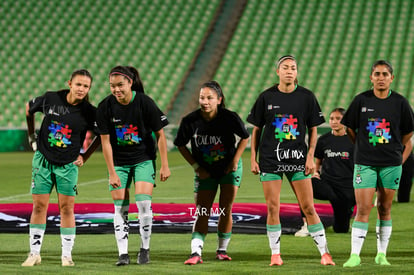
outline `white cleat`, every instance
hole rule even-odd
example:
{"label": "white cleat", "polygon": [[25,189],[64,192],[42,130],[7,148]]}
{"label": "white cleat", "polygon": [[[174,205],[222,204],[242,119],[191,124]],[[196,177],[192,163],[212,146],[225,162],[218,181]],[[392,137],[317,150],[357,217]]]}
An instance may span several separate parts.
{"label": "white cleat", "polygon": [[41,259],[40,254],[29,253],[27,259],[20,265],[26,267],[30,266],[39,265],[41,263]]}
{"label": "white cleat", "polygon": [[305,237],[310,236],[310,234],[307,228],[307,225],[306,224],[302,226],[301,229],[294,234],[295,237]]}
{"label": "white cleat", "polygon": [[72,258],[67,256],[63,256],[61,257],[62,265],[63,266],[75,266],[75,264],[72,259]]}

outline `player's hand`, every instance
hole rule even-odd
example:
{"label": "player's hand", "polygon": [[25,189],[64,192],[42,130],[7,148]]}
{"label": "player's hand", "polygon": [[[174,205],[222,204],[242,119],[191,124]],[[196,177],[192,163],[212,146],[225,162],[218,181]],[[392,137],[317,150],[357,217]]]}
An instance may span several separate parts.
{"label": "player's hand", "polygon": [[251,172],[256,175],[260,173],[259,163],[258,165],[257,161],[253,160],[255,161],[251,161]]}
{"label": "player's hand", "polygon": [[168,166],[166,167],[161,167],[160,172],[160,179],[162,182],[167,180],[170,177],[171,173],[169,168]]}
{"label": "player's hand", "polygon": [[306,160],[305,169],[305,175],[312,175],[315,171],[316,166],[314,161],[313,158],[309,158],[309,156]]}
{"label": "player's hand", "polygon": [[109,178],[109,186],[110,184],[113,188],[117,188],[121,186],[121,182],[118,176],[116,174],[114,175],[110,175]]}
{"label": "player's hand", "polygon": [[225,170],[225,174],[229,174],[229,173],[237,171],[238,165],[238,161],[236,162],[232,161],[227,167]]}
{"label": "player's hand", "polygon": [[36,138],[37,138],[35,133],[31,134],[28,137],[29,144],[34,152],[37,151],[37,145]]}
{"label": "player's hand", "polygon": [[203,167],[199,167],[199,169],[198,167],[196,171],[195,171],[199,178],[202,179],[206,179],[211,177],[211,176]]}
{"label": "player's hand", "polygon": [[79,156],[78,156],[76,161],[74,161],[74,164],[79,167],[82,167],[84,163],[83,158],[80,154]]}
{"label": "player's hand", "polygon": [[312,178],[315,178],[320,179],[320,175],[319,171],[315,171],[312,176]]}

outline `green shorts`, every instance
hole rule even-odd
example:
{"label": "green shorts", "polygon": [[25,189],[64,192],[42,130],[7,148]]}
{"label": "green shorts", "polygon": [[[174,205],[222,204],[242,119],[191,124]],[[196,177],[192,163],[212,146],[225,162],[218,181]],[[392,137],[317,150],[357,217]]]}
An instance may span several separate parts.
{"label": "green shorts", "polygon": [[134,183],[139,181],[148,182],[154,184],[155,182],[155,161],[151,160],[143,162],[131,165],[117,166],[114,167],[117,174],[121,182],[121,186],[117,188],[113,188],[110,184],[109,187],[110,191],[121,189],[129,189],[133,180]]}
{"label": "green shorts", "polygon": [[389,189],[398,189],[402,171],[402,165],[396,166],[380,167],[360,165],[361,164],[355,164],[354,168],[354,172],[353,185],[355,189],[372,188],[382,187]]}
{"label": "green shorts", "polygon": [[231,184],[235,186],[240,187],[242,176],[243,168],[242,161],[240,158],[238,165],[237,170],[217,179],[213,178],[201,179],[196,175],[194,179],[194,192],[196,193],[200,190],[217,190],[218,186],[218,185],[225,184]]}
{"label": "green shorts", "polygon": [[31,192],[33,194],[50,194],[54,186],[56,186],[57,193],[70,196],[75,196],[77,193],[78,168],[75,164],[71,163],[61,166],[54,165],[48,162],[46,158],[39,151],[35,151],[32,163],[32,169]]}
{"label": "green shorts", "polygon": [[305,175],[303,170],[299,172],[292,172],[268,173],[261,173],[260,176],[260,180],[261,182],[268,181],[282,180],[283,178],[283,174],[285,174],[285,175],[289,181],[289,182],[301,180],[309,178],[311,178],[311,175]]}

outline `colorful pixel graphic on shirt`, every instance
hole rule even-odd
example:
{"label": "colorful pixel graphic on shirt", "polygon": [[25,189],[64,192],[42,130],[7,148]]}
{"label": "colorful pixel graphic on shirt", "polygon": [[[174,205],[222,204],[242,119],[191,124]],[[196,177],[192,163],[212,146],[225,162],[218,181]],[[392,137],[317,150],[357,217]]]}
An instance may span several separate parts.
{"label": "colorful pixel graphic on shirt", "polygon": [[224,145],[220,143],[218,144],[212,144],[208,145],[200,146],[200,151],[203,152],[203,158],[206,163],[211,164],[224,158],[226,154],[226,151],[224,151]]}
{"label": "colorful pixel graphic on shirt", "polygon": [[62,123],[55,121],[51,120],[51,124],[48,128],[50,132],[49,133],[48,142],[50,142],[50,146],[52,147],[54,146],[64,148],[71,144],[70,138],[71,138],[72,129],[69,129],[68,125],[65,125]]}
{"label": "colorful pixel graphic on shirt", "polygon": [[274,121],[272,123],[273,126],[275,126],[275,139],[280,141],[278,142],[283,142],[283,140],[295,140],[298,135],[300,134],[297,130],[297,118],[295,118],[291,115],[285,114],[276,114],[275,117]]}
{"label": "colorful pixel graphic on shirt", "polygon": [[138,134],[138,130],[137,126],[129,125],[119,125],[117,126],[116,127],[116,131],[117,141],[118,145],[122,146],[129,145],[138,144],[142,141],[142,137],[141,139]]}
{"label": "colorful pixel graphic on shirt", "polygon": [[382,144],[389,143],[389,142],[391,138],[389,125],[391,124],[384,119],[378,118],[371,118],[369,119],[368,120],[368,125],[366,128],[368,131],[369,138],[369,142],[373,144],[374,147],[378,143]]}

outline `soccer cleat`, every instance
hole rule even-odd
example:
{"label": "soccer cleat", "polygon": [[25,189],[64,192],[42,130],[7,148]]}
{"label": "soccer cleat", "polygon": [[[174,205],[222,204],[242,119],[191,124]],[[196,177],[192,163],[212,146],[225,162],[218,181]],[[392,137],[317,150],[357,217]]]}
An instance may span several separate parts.
{"label": "soccer cleat", "polygon": [[61,258],[62,266],[75,266],[75,264],[72,259],[71,257],[66,256],[62,256]]}
{"label": "soccer cleat", "polygon": [[30,266],[39,265],[41,263],[41,259],[40,254],[29,253],[27,259],[20,265],[25,267]]}
{"label": "soccer cleat", "polygon": [[332,256],[328,253],[326,253],[322,255],[321,260],[321,264],[324,265],[331,265],[335,266],[335,264],[332,259]]}
{"label": "soccer cleat", "polygon": [[224,261],[230,261],[233,259],[227,255],[226,251],[222,250],[217,250],[216,255],[216,259]]}
{"label": "soccer cleat", "polygon": [[148,264],[150,261],[149,251],[151,250],[147,249],[141,248],[139,253],[138,254],[137,259],[137,263],[140,264]]}
{"label": "soccer cleat", "polygon": [[273,254],[271,257],[271,263],[268,265],[271,266],[276,265],[281,266],[283,264],[283,260],[281,258],[280,254]]}
{"label": "soccer cleat", "polygon": [[387,261],[385,253],[378,253],[375,258],[375,263],[376,263],[380,265],[392,265]]}
{"label": "soccer cleat", "polygon": [[355,267],[360,265],[361,261],[360,256],[356,254],[351,254],[350,258],[343,264],[343,267]]}
{"label": "soccer cleat", "polygon": [[202,260],[200,255],[198,253],[194,253],[190,255],[189,259],[184,262],[184,264],[189,265],[194,265],[200,263],[200,264],[203,263],[203,260]]}
{"label": "soccer cleat", "polygon": [[121,254],[119,257],[117,262],[116,263],[117,266],[126,265],[128,265],[130,263],[130,259],[128,254]]}
{"label": "soccer cleat", "polygon": [[307,228],[307,226],[305,223],[301,228],[301,229],[297,231],[294,235],[296,237],[305,237],[310,236],[310,234]]}

